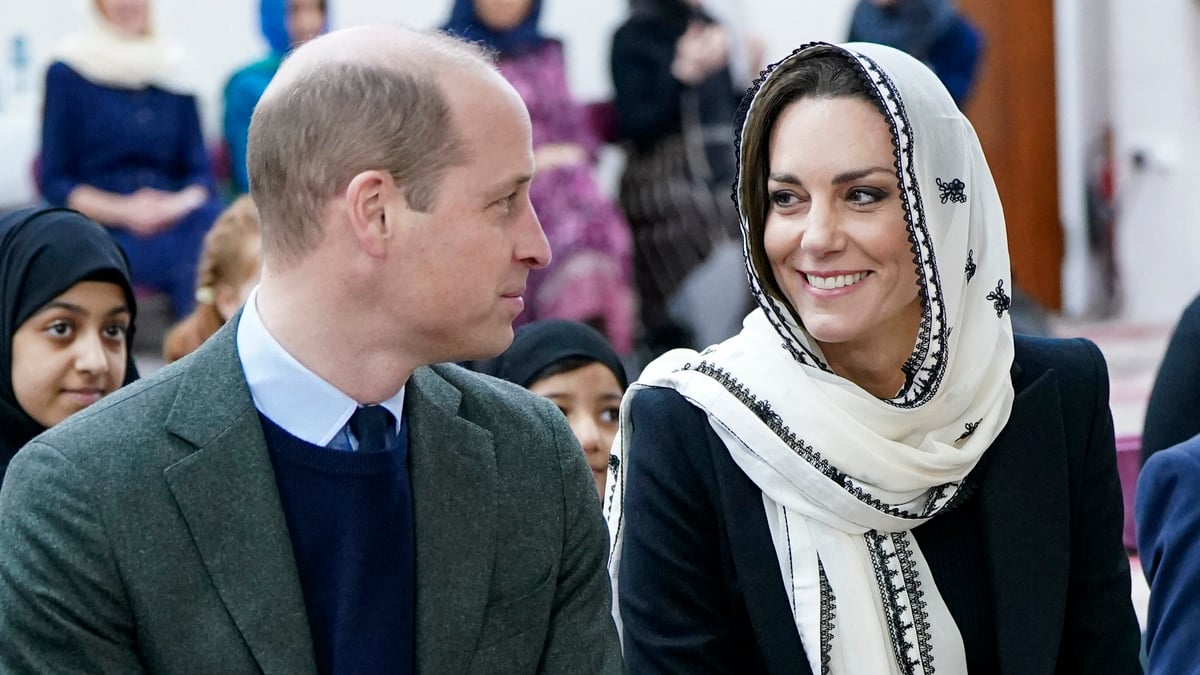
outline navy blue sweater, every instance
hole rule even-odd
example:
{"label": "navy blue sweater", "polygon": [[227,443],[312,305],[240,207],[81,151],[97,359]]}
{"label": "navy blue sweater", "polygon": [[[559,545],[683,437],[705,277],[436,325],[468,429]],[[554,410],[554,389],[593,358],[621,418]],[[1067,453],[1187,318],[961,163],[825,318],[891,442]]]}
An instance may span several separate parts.
{"label": "navy blue sweater", "polygon": [[414,672],[414,548],[411,486],[406,467],[408,445],[407,430],[402,424],[398,446],[389,452],[369,453],[344,452],[315,446],[293,436],[260,414],[292,543],[310,625],[318,669],[321,674],[406,674]]}

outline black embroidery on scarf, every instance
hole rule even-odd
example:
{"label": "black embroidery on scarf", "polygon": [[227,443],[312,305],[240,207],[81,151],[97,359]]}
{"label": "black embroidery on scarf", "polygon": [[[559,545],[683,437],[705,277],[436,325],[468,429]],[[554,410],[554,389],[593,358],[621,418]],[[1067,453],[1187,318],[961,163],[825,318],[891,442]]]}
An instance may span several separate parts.
{"label": "black embroidery on scarf", "polygon": [[[907,532],[886,534],[871,530],[864,535],[871,558],[882,605],[886,616],[894,655],[902,673],[909,675],[916,674],[918,665],[926,675],[934,674],[931,636],[926,603],[920,580],[917,576],[915,559]],[[911,622],[906,615],[910,610],[912,615]],[[895,552],[887,549],[890,542]],[[916,649],[917,657],[909,656]]]}
{"label": "black embroidery on scarf", "polygon": [[1004,312],[1009,311],[1011,304],[1011,299],[1006,293],[1004,289],[1004,280],[1000,279],[996,288],[986,296],[986,299],[993,302],[993,308],[996,312],[998,318],[1002,317]]}
{"label": "black embroidery on scarf", "polygon": [[899,189],[914,263],[918,277],[918,289],[922,304],[922,315],[915,349],[902,368],[905,375],[905,385],[897,397],[887,402],[899,408],[914,408],[928,401],[937,390],[944,376],[948,349],[948,330],[944,298],[921,192],[916,173],[913,128],[895,84],[874,61],[864,55],[856,55],[855,62],[867,77],[891,130],[893,145],[894,166],[900,179]]}
{"label": "black embroidery on scarf", "polygon": [[608,466],[611,471],[615,472],[619,469],[620,465],[620,458],[615,455],[610,454],[608,462]]}
{"label": "black embroidery on scarf", "polygon": [[936,183],[940,191],[940,198],[942,205],[948,202],[959,203],[964,203],[968,200],[965,193],[966,185],[961,179],[954,179],[949,182],[943,182],[941,178],[937,178]]}
{"label": "black embroidery on scarf", "polygon": [[968,250],[968,256],[965,268],[966,280],[969,284],[978,269],[973,258],[973,250]]}
{"label": "black embroidery on scarf", "polygon": [[965,431],[953,442],[956,444],[963,442],[971,436],[977,429],[982,422],[982,418],[975,422],[967,422],[965,425]]}
{"label": "black embroidery on scarf", "polygon": [[928,508],[919,513],[910,512],[883,502],[865,490],[849,476],[835,467],[810,445],[795,434],[765,400],[761,400],[725,370],[702,360],[699,364],[683,366],[683,370],[691,370],[709,377],[721,385],[735,398],[751,411],[783,442],[800,457],[856,499],[875,510],[895,517],[907,519],[921,519],[929,517]]}
{"label": "black embroidery on scarf", "polygon": [[822,675],[829,675],[831,671],[831,653],[833,636],[836,622],[836,600],[829,582],[822,562],[818,559],[818,565],[820,592],[820,658]]}

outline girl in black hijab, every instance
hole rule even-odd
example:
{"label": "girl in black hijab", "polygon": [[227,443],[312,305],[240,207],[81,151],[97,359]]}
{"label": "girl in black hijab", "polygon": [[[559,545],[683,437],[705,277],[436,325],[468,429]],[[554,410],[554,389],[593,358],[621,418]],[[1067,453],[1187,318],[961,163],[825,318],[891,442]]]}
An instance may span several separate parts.
{"label": "girl in black hijab", "polygon": [[0,439],[0,480],[15,452],[36,435],[121,386],[138,378],[130,350],[136,308],[128,266],[123,253],[101,227],[78,212],[59,208],[29,208],[0,217]]}
{"label": "girl in black hijab", "polygon": [[568,320],[551,319],[532,322],[518,331],[509,349],[494,359],[481,365],[481,371],[514,383],[548,399],[560,408],[584,450],[598,489],[602,495],[609,468],[611,446],[618,430],[619,405],[628,382],[624,367],[616,352],[601,333],[585,324]]}

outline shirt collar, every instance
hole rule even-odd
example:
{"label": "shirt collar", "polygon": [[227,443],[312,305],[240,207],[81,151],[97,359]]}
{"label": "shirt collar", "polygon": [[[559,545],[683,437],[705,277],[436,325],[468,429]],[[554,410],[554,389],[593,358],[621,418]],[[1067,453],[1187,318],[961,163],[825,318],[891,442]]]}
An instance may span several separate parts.
{"label": "shirt collar", "polygon": [[[304,366],[282,347],[263,323],[256,306],[258,287],[249,294],[237,328],[237,351],[253,402],[257,410],[291,435],[314,445],[326,446],[348,422],[358,403]],[[380,403],[395,416],[398,432],[403,410],[405,390],[403,386],[395,395]]]}

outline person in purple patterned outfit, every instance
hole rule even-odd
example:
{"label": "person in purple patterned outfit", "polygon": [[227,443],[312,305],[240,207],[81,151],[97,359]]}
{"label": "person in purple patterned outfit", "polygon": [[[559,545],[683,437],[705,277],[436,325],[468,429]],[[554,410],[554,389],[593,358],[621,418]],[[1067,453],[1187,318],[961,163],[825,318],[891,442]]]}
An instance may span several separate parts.
{"label": "person in purple patterned outfit", "polygon": [[533,122],[533,144],[538,173],[531,189],[531,198],[553,250],[554,260],[548,268],[533,271],[528,278],[527,309],[517,320],[521,323],[548,318],[563,318],[585,322],[599,329],[621,354],[628,355],[633,347],[636,311],[632,281],[632,242],[628,225],[611,199],[602,193],[593,176],[593,167],[601,142],[591,123],[587,109],[571,97],[567,84],[562,42],[542,35],[538,28],[542,0],[456,0],[445,30],[469,40],[481,42],[498,53],[500,70],[523,98]]}

